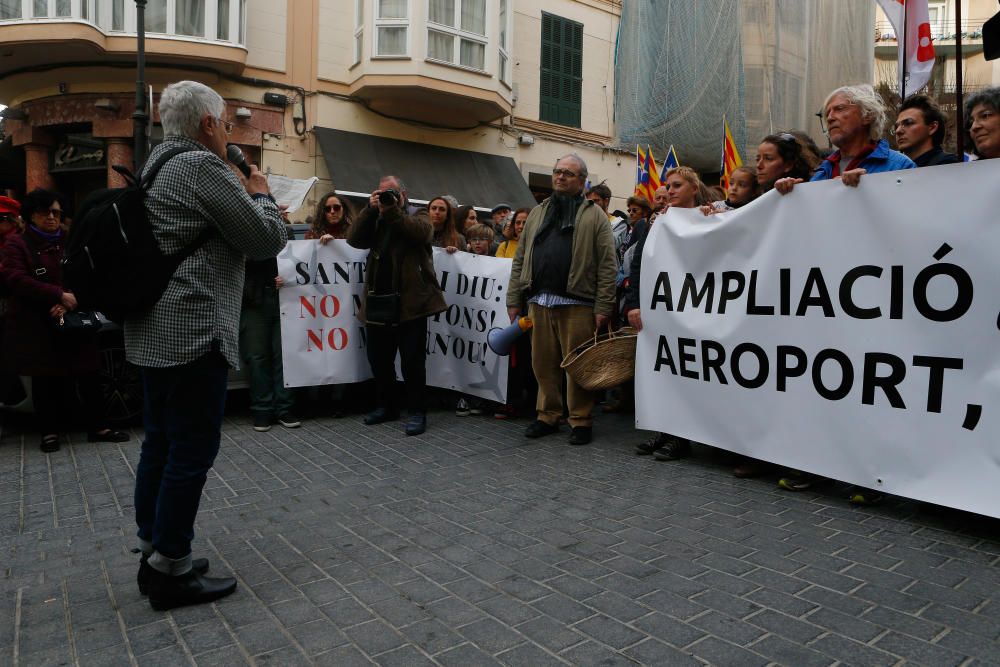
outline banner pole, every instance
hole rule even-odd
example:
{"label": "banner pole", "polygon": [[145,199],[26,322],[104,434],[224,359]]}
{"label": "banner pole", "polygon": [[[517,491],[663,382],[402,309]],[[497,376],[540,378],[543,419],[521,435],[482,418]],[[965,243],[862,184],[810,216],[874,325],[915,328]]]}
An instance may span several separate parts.
{"label": "banner pole", "polygon": [[956,71],[955,75],[956,87],[956,146],[959,159],[964,161],[964,131],[963,88],[963,60],[962,56],[961,7],[961,2],[955,2],[956,36]]}
{"label": "banner pole", "polygon": [[908,44],[908,19],[907,15],[908,3],[903,2],[903,37],[900,61],[901,68],[900,85],[900,102],[904,101],[906,97],[907,61],[908,56],[907,52]]}

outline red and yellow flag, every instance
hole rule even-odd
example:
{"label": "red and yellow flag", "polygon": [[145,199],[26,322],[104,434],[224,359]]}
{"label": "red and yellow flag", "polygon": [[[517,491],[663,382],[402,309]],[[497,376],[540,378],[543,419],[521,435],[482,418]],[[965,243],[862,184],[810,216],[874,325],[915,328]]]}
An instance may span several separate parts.
{"label": "red and yellow flag", "polygon": [[729,128],[724,114],[724,137],[722,159],[720,184],[724,192],[727,192],[731,175],[736,168],[742,166],[743,162],[739,154]]}
{"label": "red and yellow flag", "polygon": [[655,189],[652,184],[654,179],[658,176],[653,165],[651,152],[645,152],[637,145],[636,153],[637,165],[637,170],[636,183],[634,191],[635,196],[641,196],[652,202]]}

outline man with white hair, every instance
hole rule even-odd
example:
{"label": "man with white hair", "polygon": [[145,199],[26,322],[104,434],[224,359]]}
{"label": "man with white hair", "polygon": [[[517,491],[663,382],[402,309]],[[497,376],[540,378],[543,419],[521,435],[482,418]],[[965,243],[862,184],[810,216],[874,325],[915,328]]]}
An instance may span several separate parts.
{"label": "man with white hair", "polygon": [[203,577],[209,565],[204,559],[192,560],[191,543],[202,489],[219,449],[229,367],[239,367],[238,334],[246,258],[260,260],[276,256],[288,241],[278,206],[270,195],[266,177],[253,165],[247,178],[240,180],[225,160],[227,140],[233,126],[224,117],[227,105],[213,89],[194,81],[180,81],[165,88],[158,103],[165,141],[154,149],[143,171],[159,170],[145,198],[147,216],[161,251],[166,255],[186,254],[157,304],[141,317],[124,322],[127,359],[141,369],[143,378],[145,436],[136,473],[135,508],[141,558],[137,581],[155,611],[209,602],[233,593],[236,579]]}
{"label": "man with white hair", "polygon": [[[529,316],[534,324],[532,335],[532,367],[538,383],[537,418],[525,431],[525,437],[538,438],[557,432],[563,412],[563,372],[561,362],[567,354],[608,323],[615,307],[617,262],[611,228],[603,210],[582,194],[588,173],[586,164],[580,156],[572,153],[559,160],[553,170],[553,195],[532,210],[526,221],[512,266],[507,298],[508,312],[512,322],[518,317],[527,302]],[[571,429],[570,444],[583,445],[591,442],[594,400],[593,394],[566,377],[566,401]]]}
{"label": "man with white hair", "polygon": [[[832,144],[837,148],[817,169],[810,181],[819,181],[840,178],[845,185],[855,187],[859,184],[862,174],[876,173],[915,168],[915,164],[908,156],[889,148],[888,142],[881,137],[888,123],[888,111],[883,101],[870,84],[842,86],[830,93],[824,104],[824,115],[826,131]],[[803,179],[783,178],[775,182],[775,188],[782,194],[786,194]]]}

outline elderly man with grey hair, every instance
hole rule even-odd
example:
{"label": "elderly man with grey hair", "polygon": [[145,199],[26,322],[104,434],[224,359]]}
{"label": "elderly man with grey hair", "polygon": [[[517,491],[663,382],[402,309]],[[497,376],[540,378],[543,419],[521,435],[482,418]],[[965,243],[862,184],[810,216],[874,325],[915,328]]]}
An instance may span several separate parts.
{"label": "elderly man with grey hair", "polygon": [[[534,325],[532,336],[532,367],[538,383],[537,418],[526,430],[525,437],[538,438],[557,432],[563,412],[563,376],[561,362],[567,354],[608,323],[615,307],[617,265],[614,240],[604,211],[583,194],[588,174],[585,162],[575,153],[559,159],[553,170],[553,195],[529,212],[512,266],[507,298],[508,312],[513,322],[526,307]],[[567,377],[566,381],[571,445],[583,445],[591,442],[594,396]]]}
{"label": "elderly man with grey hair", "polygon": [[[824,116],[826,132],[832,144],[838,149],[821,164],[812,177],[810,181],[820,181],[840,178],[845,185],[855,187],[859,184],[862,174],[876,173],[915,168],[916,164],[904,154],[890,149],[887,141],[881,137],[888,123],[888,110],[881,98],[870,84],[861,84],[841,87],[831,92],[824,103]],[[786,194],[803,179],[783,178],[775,182],[775,188],[782,194]]]}
{"label": "elderly man with grey hair", "polygon": [[203,559],[192,560],[191,543],[202,489],[219,449],[229,367],[239,367],[238,335],[245,260],[273,258],[286,246],[287,234],[278,207],[270,194],[265,176],[253,165],[247,178],[241,180],[225,161],[227,141],[232,126],[225,118],[226,102],[212,89],[195,81],[180,81],[164,88],[158,107],[166,140],[153,150],[142,174],[155,174],[145,200],[147,217],[162,253],[184,256],[157,305],[140,317],[124,322],[127,359],[142,370],[145,436],[136,473],[135,508],[141,557],[137,581],[141,593],[148,594],[151,606],[158,611],[216,600],[234,592],[236,579],[204,577],[209,564]]}

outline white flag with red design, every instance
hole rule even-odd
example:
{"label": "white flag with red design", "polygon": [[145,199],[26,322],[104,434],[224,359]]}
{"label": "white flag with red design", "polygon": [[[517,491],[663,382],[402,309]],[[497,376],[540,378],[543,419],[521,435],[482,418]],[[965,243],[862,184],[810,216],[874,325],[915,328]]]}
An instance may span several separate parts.
{"label": "white flag with red design", "polygon": [[[899,69],[901,80],[901,91],[908,95],[915,93],[925,86],[930,79],[935,59],[935,55],[931,27],[929,20],[928,0],[876,0],[883,10],[895,30],[899,46]],[[906,79],[902,80],[904,69],[904,62]]]}

